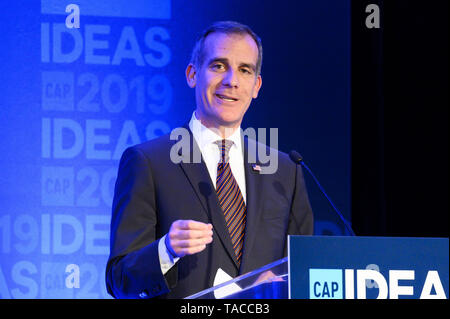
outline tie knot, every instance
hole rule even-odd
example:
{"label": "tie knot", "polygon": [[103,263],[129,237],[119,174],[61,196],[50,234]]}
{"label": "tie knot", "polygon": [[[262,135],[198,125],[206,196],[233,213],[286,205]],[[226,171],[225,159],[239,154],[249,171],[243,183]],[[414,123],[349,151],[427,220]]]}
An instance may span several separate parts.
{"label": "tie knot", "polygon": [[233,144],[233,141],[224,139],[216,141],[213,143],[217,144],[221,153],[221,162],[226,163],[229,161],[229,153],[230,149]]}

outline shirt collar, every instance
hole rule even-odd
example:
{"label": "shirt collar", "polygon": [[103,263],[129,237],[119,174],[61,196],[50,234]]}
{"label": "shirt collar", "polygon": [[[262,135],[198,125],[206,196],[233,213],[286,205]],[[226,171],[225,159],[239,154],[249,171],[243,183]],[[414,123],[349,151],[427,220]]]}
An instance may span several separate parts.
{"label": "shirt collar", "polygon": [[[194,111],[192,115],[191,119],[189,123],[189,127],[192,132],[195,139],[200,149],[201,150],[218,140],[222,140],[222,137],[217,134],[205,126],[197,119]],[[239,127],[226,139],[233,141],[232,149],[233,148],[241,149],[241,128]]]}

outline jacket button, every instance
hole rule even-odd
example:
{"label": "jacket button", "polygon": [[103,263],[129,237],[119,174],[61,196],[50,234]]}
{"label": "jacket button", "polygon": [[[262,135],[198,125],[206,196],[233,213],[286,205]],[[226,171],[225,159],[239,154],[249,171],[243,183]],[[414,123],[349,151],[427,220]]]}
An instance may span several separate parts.
{"label": "jacket button", "polygon": [[142,291],[139,295],[140,298],[144,298],[148,297],[148,295],[146,291]]}

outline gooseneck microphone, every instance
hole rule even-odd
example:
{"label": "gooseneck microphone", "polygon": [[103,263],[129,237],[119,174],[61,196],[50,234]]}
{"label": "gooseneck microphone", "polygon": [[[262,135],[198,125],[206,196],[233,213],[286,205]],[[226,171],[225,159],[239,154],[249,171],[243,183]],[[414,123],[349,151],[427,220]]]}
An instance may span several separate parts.
{"label": "gooseneck microphone", "polygon": [[328,201],[331,205],[344,224],[346,228],[350,233],[352,236],[356,236],[353,230],[346,220],[331,200],[315,176],[306,164],[304,163],[303,158],[299,153],[293,150],[289,153],[290,160],[291,159],[294,163],[302,165],[309,173],[313,178],[315,182]]}

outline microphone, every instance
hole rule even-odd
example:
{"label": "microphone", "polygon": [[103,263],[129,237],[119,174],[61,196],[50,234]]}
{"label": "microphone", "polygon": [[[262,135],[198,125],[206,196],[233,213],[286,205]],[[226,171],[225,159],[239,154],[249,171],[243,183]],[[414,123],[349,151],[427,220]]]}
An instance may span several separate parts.
{"label": "microphone", "polygon": [[350,233],[352,236],[356,236],[353,230],[341,213],[336,207],[327,194],[315,176],[306,164],[304,163],[303,158],[299,153],[293,150],[289,153],[290,160],[291,159],[295,164],[299,164],[306,169],[313,178],[315,182],[328,201],[331,205],[344,224],[346,228]]}

